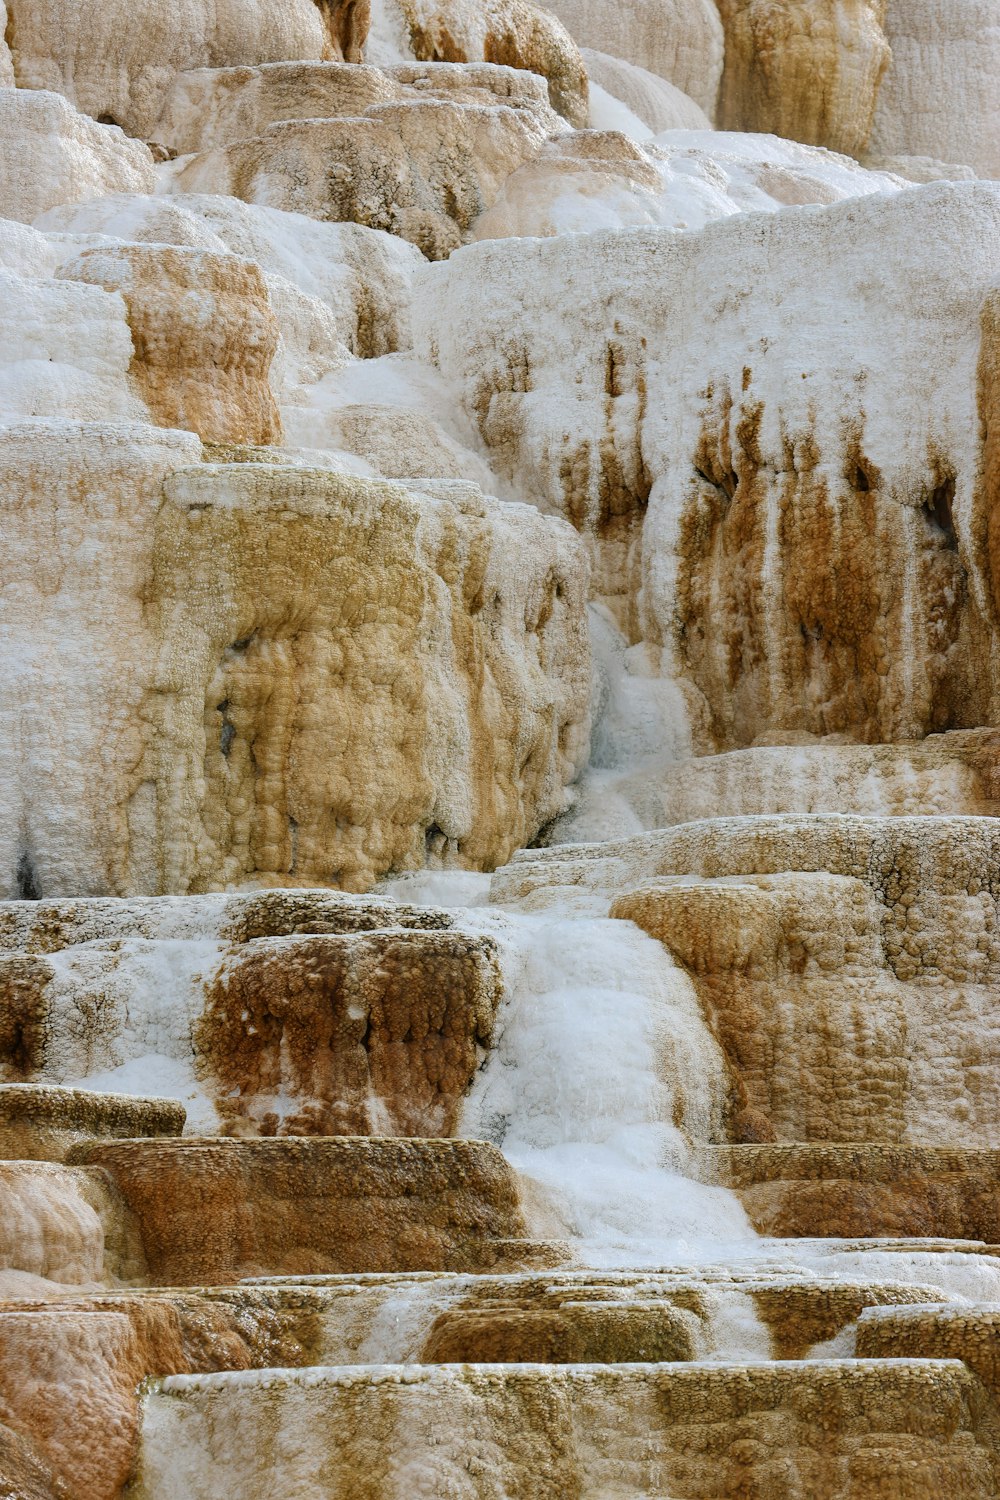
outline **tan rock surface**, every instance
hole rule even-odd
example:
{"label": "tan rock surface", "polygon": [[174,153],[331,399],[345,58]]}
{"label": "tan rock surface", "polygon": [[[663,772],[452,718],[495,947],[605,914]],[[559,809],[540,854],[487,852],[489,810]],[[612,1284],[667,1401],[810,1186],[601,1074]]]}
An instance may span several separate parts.
{"label": "tan rock surface", "polygon": [[881,80],[889,63],[890,48],[883,29],[887,0],[766,0],[718,0],[725,29],[725,65],[719,98],[718,123],[722,129],[770,132],[856,156],[869,144]]}
{"label": "tan rock surface", "polygon": [[[503,991],[493,943],[460,934],[399,932],[338,939],[315,938],[264,940],[246,946],[206,986],[206,1010],[192,1030],[197,1070],[209,1079],[220,1110],[235,1133],[240,1125],[287,1135],[389,1135],[449,1136],[455,1133],[462,1099],[491,1039],[495,1014]],[[268,1096],[294,1101],[284,1120],[266,1112]]]}
{"label": "tan rock surface", "polygon": [[262,274],[254,262],[200,250],[139,245],[86,251],[61,266],[56,275],[122,293],[135,349],[129,370],[141,397],[158,425],[188,429],[209,443],[273,444],[281,442],[281,422],[268,379],[280,334]]}
{"label": "tan rock surface", "polygon": [[615,779],[614,790],[648,829],[714,817],[818,813],[868,814],[898,816],[937,815],[997,816],[1000,811],[1000,782],[996,779],[1000,739],[996,730],[972,730],[930,736],[924,741],[888,746],[866,746],[808,741],[796,744],[765,745],[638,770]]}
{"label": "tan rock surface", "polygon": [[328,221],[350,221],[403,236],[430,258],[441,258],[461,243],[474,219],[493,201],[506,177],[541,148],[551,128],[548,110],[510,106],[485,90],[486,102],[460,102],[446,96],[393,99],[364,105],[364,112],[348,118],[282,118],[283,101],[280,86],[252,90],[259,117],[277,116],[254,136],[183,158],[171,169],[170,188],[175,193],[221,193]]}
{"label": "tan rock surface", "polygon": [[223,69],[198,69],[178,74],[167,96],[156,129],[156,139],[179,155],[225,146],[263,133],[269,125],[293,120],[356,119],[382,106],[433,100],[461,105],[505,106],[534,119],[549,132],[565,130],[565,123],[551,110],[544,81],[535,74],[510,67],[483,63],[462,65],[435,61],[403,63],[383,68],[322,62],[287,62]]}
{"label": "tan rock surface", "polygon": [[[186,1111],[177,1101],[141,1098],[133,1095],[112,1095],[40,1084],[30,1085],[0,1084],[0,1159],[62,1161],[71,1145],[82,1139],[98,1136],[138,1136],[179,1135],[183,1129]],[[10,993],[4,993],[5,1021],[10,1014]]]}
{"label": "tan rock surface", "polygon": [[174,1141],[98,1142],[73,1149],[71,1161],[103,1168],[139,1225],[150,1281],[160,1285],[226,1283],[251,1275],[386,1270],[455,1270],[489,1268],[492,1242],[516,1240],[524,1236],[515,1175],[496,1148],[480,1142],[353,1138],[232,1141],[187,1137]]}
{"label": "tan rock surface", "polygon": [[560,21],[550,11],[528,0],[463,0],[445,5],[438,0],[386,0],[386,7],[393,15],[397,26],[405,30],[414,56],[421,62],[439,61],[464,64],[482,61],[530,71],[546,78],[551,105],[575,127],[587,123],[587,74],[577,47]]}
{"label": "tan rock surface", "polygon": [[[689,825],[688,853],[732,829],[735,835],[729,879],[652,883],[617,899],[611,910],[655,933],[688,968],[736,1075],[735,1140],[911,1141],[945,1145],[996,1146],[999,1110],[992,1086],[997,1071],[990,1022],[995,965],[996,896],[989,874],[996,828],[993,819],[869,820],[818,818]],[[752,865],[775,867],[785,855],[799,873],[746,878]],[[751,832],[760,858],[741,859],[741,834]],[[867,846],[867,870],[857,856]]]}
{"label": "tan rock surface", "polygon": [[703,1169],[710,1179],[735,1188],[756,1228],[763,1234],[808,1238],[934,1237],[994,1242],[1000,1237],[1000,1157],[993,1151],[869,1144],[837,1145],[760,1144],[702,1149]]}
{"label": "tan rock surface", "polygon": [[[408,1482],[449,1483],[462,1500],[480,1500],[515,1487],[529,1464],[536,1500],[560,1500],[598,1477],[637,1493],[704,1491],[734,1500],[751,1486],[761,1500],[780,1500],[797,1491],[816,1500],[860,1500],[879,1492],[892,1500],[934,1500],[947,1490],[980,1500],[994,1493],[996,1418],[982,1385],[957,1362],[845,1362],[836,1364],[734,1367],[636,1366],[612,1368],[462,1367],[378,1372],[347,1370],[310,1375],[270,1373],[251,1377],[174,1377],[147,1398],[137,1492],[145,1500],[159,1500],[181,1481],[193,1500],[207,1500],[235,1487],[249,1500],[268,1494],[276,1464],[307,1500],[356,1494],[356,1475],[363,1472],[373,1500],[399,1495],[400,1478],[392,1438],[405,1429]],[[490,1447],[473,1474],[464,1460],[472,1432]],[[822,1454],[813,1445],[818,1411],[825,1434]]]}
{"label": "tan rock surface", "polygon": [[116,1276],[140,1280],[144,1273],[141,1246],[135,1236],[134,1225],[111,1184],[104,1175],[42,1161],[0,1162],[0,1270],[6,1295],[8,1286],[24,1283],[29,1296],[38,1294],[39,1283],[57,1283],[62,1287],[95,1287]]}
{"label": "tan rock surface", "polygon": [[1000,1387],[1000,1308],[995,1304],[956,1307],[920,1304],[895,1308],[879,1308],[861,1316],[857,1332],[858,1353],[865,1358],[959,1358],[995,1393]]}
{"label": "tan rock surface", "polygon": [[[4,486],[20,508],[24,592],[12,596],[7,628],[37,633],[34,590],[58,596],[45,618],[67,651],[26,654],[6,706],[19,722],[6,763],[8,806],[21,809],[6,829],[8,891],[56,894],[198,890],[242,880],[365,888],[387,870],[433,859],[467,865],[497,864],[557,813],[585,750],[588,667],[584,616],[585,567],[572,532],[526,507],[487,506],[470,486],[446,500],[309,470],[240,464],[181,469],[199,457],[195,438],[140,429],[45,428],[29,424],[6,432]],[[58,770],[40,751],[53,723],[22,716],[19,693],[54,701],[69,693],[73,704],[61,722]],[[114,515],[116,568],[94,573],[87,556]],[[86,701],[79,697],[76,660],[94,654]],[[58,546],[40,558],[35,542],[58,524]],[[65,791],[87,766],[86,775],[70,808]],[[29,783],[16,746],[34,763]],[[523,546],[525,567],[508,568]]]}

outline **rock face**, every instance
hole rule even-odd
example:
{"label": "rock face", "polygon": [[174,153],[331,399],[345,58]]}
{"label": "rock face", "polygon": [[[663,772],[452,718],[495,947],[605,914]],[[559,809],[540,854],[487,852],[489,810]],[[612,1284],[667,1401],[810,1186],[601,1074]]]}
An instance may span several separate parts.
{"label": "rock face", "polygon": [[160,1285],[227,1283],[270,1270],[279,1274],[368,1271],[485,1269],[524,1233],[515,1176],[496,1148],[477,1142],[339,1139],[241,1142],[191,1138],[174,1141],[95,1142],[74,1148],[71,1160],[104,1170],[139,1229],[148,1278]]}
{"label": "rock face", "polygon": [[122,293],[134,348],[130,371],[138,393],[159,426],[190,429],[208,443],[266,445],[281,441],[281,422],[267,376],[280,339],[278,324],[270,306],[266,284],[257,264],[232,257],[174,247],[131,246],[126,249],[88,250],[60,268],[58,275]]}
{"label": "rock face", "polygon": [[[454,68],[401,70],[396,80],[374,69],[292,64],[180,75],[157,132],[191,151],[195,139],[210,147],[180,161],[169,182],[174,193],[203,193],[223,189],[228,195],[329,221],[352,221],[403,236],[432,258],[443,258],[463,240],[474,218],[491,204],[506,176],[539,151],[550,133],[562,128],[536,79],[506,69],[481,67],[468,76]],[[311,115],[302,119],[303,95]]]}
{"label": "rock face", "polygon": [[718,0],[725,29],[725,67],[719,100],[718,119],[724,129],[767,131],[856,156],[868,147],[882,78],[890,60],[890,49],[882,25],[887,0],[785,0],[776,5],[769,0]]}
{"label": "rock face", "polygon": [[[1000,40],[994,9],[980,0],[959,0],[943,9],[931,0],[887,0],[885,28],[891,48],[891,61],[879,93],[872,147],[884,153],[931,157],[943,162],[971,165],[981,177],[996,177],[1000,171],[1000,116],[994,84]],[[948,80],[943,91],[934,79]]]}
{"label": "rock face", "polygon": [[[40,587],[75,613],[84,587],[92,602],[92,633],[56,655],[25,654],[9,707],[37,747],[30,781],[18,761],[9,761],[7,805],[23,809],[8,826],[7,892],[61,893],[204,890],[250,876],[272,881],[363,888],[385,871],[432,853],[471,865],[497,863],[563,808],[562,787],[580,763],[586,730],[587,653],[582,611],[586,572],[570,531],[525,509],[491,510],[468,488],[445,500],[322,472],[256,463],[199,466],[195,439],[139,429],[41,428],[27,424],[6,434],[7,484],[24,507],[21,592],[4,624],[11,633],[38,640],[32,592]],[[77,693],[73,652],[100,659],[86,706],[63,721],[59,767],[46,772],[44,722],[33,732],[17,703]],[[44,779],[74,764],[105,769],[51,839],[29,809],[45,807]],[[115,516],[117,571],[93,574],[86,554]],[[534,537],[529,565],[512,577],[502,562],[514,534]],[[63,550],[39,561],[36,539],[58,526]],[[50,605],[47,617],[59,636],[59,610]],[[310,756],[322,756],[322,775],[309,771]],[[505,715],[519,701],[517,728]],[[408,660],[405,678],[389,663]]]}
{"label": "rock face", "polygon": [[945,1145],[996,1146],[999,1108],[991,1092],[1000,1070],[992,1057],[986,1021],[994,985],[992,935],[997,919],[991,875],[996,858],[993,820],[788,818],[693,824],[663,839],[655,859],[660,870],[712,869],[720,842],[726,847],[724,879],[652,881],[617,899],[612,911],[660,937],[691,972],[736,1075],[735,1140],[916,1141]]}
{"label": "rock face", "polygon": [[583,126],[587,118],[587,75],[579,53],[565,28],[556,20],[550,8],[535,5],[532,0],[465,0],[443,6],[435,0],[383,0],[384,8],[396,33],[404,32],[408,45],[417,61],[467,64],[482,61],[528,70],[546,78],[551,105],[573,125]]}
{"label": "rock face", "polygon": [[[992,185],[967,184],[874,197],[813,212],[786,212],[748,225],[738,216],[694,236],[577,237],[564,243],[510,242],[472,247],[430,275],[417,315],[416,342],[456,385],[498,467],[596,539],[599,590],[611,599],[631,639],[646,641],[648,671],[679,683],[695,749],[729,749],[777,731],[842,732],[873,743],[995,721],[990,536],[993,413],[995,240],[1000,201]],[[952,274],[934,290],[934,265],[915,271],[923,243],[936,264],[964,265],[958,307]],[[731,288],[715,305],[712,340],[699,346],[693,331],[713,286]],[[906,262],[921,281],[919,303],[895,280],[889,266]],[[756,309],[762,283],[776,288],[762,345]],[[553,298],[576,307],[574,318],[552,316]],[[444,302],[463,310],[444,324],[438,311]],[[807,349],[800,338],[804,318],[813,330]],[[867,394],[892,387],[888,404]]]}
{"label": "rock face", "polygon": [[[0,1157],[15,1160],[63,1160],[71,1146],[82,1140],[100,1136],[179,1135],[184,1128],[185,1110],[177,1101],[100,1094],[45,1085],[4,1084],[0,1086]],[[12,1019],[10,1002],[13,997],[7,992],[6,1021]]]}
{"label": "rock face", "polygon": [[0,211],[4,217],[28,223],[53,206],[114,192],[150,192],[154,182],[152,153],[141,142],[128,140],[120,130],[97,124],[82,115],[59,93],[3,89],[0,93],[0,135],[4,143],[0,159]]}
{"label": "rock face", "polygon": [[16,82],[21,89],[51,89],[65,95],[85,113],[121,126],[131,135],[147,138],[158,116],[163,95],[177,73],[184,69],[296,58],[337,57],[350,50],[354,61],[363,39],[365,6],[293,0],[278,11],[256,0],[226,0],[220,5],[191,0],[168,18],[153,5],[115,4],[95,12],[82,5],[51,4],[49,0],[12,0],[8,5],[6,34],[11,47]]}
{"label": "rock face", "polygon": [[[496,1492],[495,1482],[516,1483],[526,1445],[541,1463],[534,1493],[554,1500],[580,1486],[584,1473],[616,1469],[639,1494],[658,1483],[711,1484],[716,1494],[735,1499],[750,1477],[761,1496],[787,1494],[789,1484],[816,1497],[863,1496],[884,1474],[879,1451],[892,1450],[896,1475],[884,1494],[930,1496],[953,1484],[970,1496],[989,1497],[995,1481],[988,1399],[974,1376],[952,1361],[892,1365],[851,1361],[805,1372],[799,1367],[704,1370],[641,1365],[619,1371],[510,1369],[459,1367],[409,1374],[388,1371],[360,1382],[351,1372],[324,1372],[321,1376],[263,1375],[238,1382],[224,1376],[174,1377],[150,1397],[145,1418],[138,1493],[153,1500],[182,1478],[193,1498],[209,1500],[237,1484],[248,1498],[263,1495],[276,1462],[293,1474],[303,1496],[344,1496],[360,1471],[379,1500],[400,1493],[385,1454],[390,1433],[404,1426],[418,1443],[431,1424],[448,1434],[433,1460],[435,1480],[460,1465],[467,1423],[490,1434],[492,1469],[464,1485],[462,1494],[479,1498]],[[237,1438],[239,1413],[249,1407],[268,1439],[251,1456]],[[820,1461],[808,1438],[816,1403],[822,1406],[829,1451]],[[340,1435],[336,1455],[328,1458],[321,1481],[311,1480],[317,1451],[328,1454],[324,1435],[334,1425]],[[620,1457],[622,1430],[634,1438],[627,1460]],[[649,1458],[639,1434],[654,1434],[655,1457]],[[749,1426],[768,1435],[767,1445],[745,1438]]]}

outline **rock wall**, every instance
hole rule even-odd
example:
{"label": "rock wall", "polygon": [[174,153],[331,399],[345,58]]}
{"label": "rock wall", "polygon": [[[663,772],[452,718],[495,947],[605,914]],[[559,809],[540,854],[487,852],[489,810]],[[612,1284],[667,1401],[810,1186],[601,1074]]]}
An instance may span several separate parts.
{"label": "rock wall", "polygon": [[[645,641],[650,668],[682,686],[695,749],[725,749],[780,731],[843,732],[868,742],[914,738],[933,731],[995,722],[992,569],[987,559],[991,486],[982,431],[992,432],[992,292],[999,270],[994,249],[1000,202],[991,184],[936,187],[759,219],[739,216],[688,238],[656,234],[481,245],[428,274],[417,313],[416,344],[453,382],[501,471],[596,540],[598,590],[613,601],[631,641]],[[711,306],[713,334],[707,342],[698,333]],[[445,323],[438,312],[444,301],[462,312]],[[766,337],[759,334],[762,299],[768,305]],[[910,267],[902,282],[891,267]]]}
{"label": "rock wall", "polygon": [[718,108],[719,123],[724,129],[766,131],[858,156],[869,144],[881,82],[890,59],[890,47],[882,26],[887,0],[786,0],[776,6],[768,0],[718,0],[725,29],[725,63]]}
{"label": "rock wall", "polygon": [[[7,628],[26,642],[8,711],[6,889],[12,894],[205,890],[245,878],[361,889],[386,871],[430,856],[470,864],[499,862],[563,807],[563,783],[572,778],[586,748],[588,670],[583,604],[586,572],[570,531],[521,508],[490,510],[467,488],[442,499],[323,472],[260,464],[202,465],[195,438],[141,430],[26,426],[6,434],[7,488],[21,507],[20,593],[12,596]],[[54,720],[29,713],[39,694],[65,704],[56,760],[43,750]],[[114,516],[117,568],[94,573],[88,555]],[[505,564],[513,538],[532,536],[524,568],[512,575]],[[38,591],[47,599],[46,626],[60,650],[40,649]],[[87,596],[90,630],[66,629]],[[79,790],[58,812],[53,787],[74,784]],[[55,534],[56,547],[40,557],[41,538]]]}

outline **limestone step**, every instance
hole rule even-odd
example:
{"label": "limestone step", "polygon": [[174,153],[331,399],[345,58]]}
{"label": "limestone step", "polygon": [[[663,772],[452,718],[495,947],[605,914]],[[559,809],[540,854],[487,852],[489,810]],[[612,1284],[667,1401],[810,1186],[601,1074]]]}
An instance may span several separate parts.
{"label": "limestone step", "polygon": [[703,756],[625,774],[613,782],[613,791],[649,829],[712,818],[821,813],[856,814],[997,816],[1000,809],[996,771],[1000,739],[997,729],[982,728],[931,735],[921,741],[901,744],[775,743]]}
{"label": "limestone step", "polygon": [[186,1119],[184,1105],[175,1100],[106,1093],[41,1084],[21,1085],[0,1083],[0,1159],[63,1161],[71,1147],[89,1138],[180,1136]]}
{"label": "limestone step", "polygon": [[385,69],[357,64],[295,61],[265,63],[256,67],[205,68],[180,72],[172,84],[154,133],[157,141],[180,156],[257,136],[271,124],[292,120],[354,119],[393,104],[451,101],[460,105],[513,106],[551,124],[547,93],[534,74],[486,64],[459,68],[442,63],[406,64]]}
{"label": "limestone step", "polygon": [[[709,819],[606,845],[555,848],[515,861],[493,878],[494,896],[538,905],[563,900],[583,887],[609,902],[611,916],[633,922],[661,943],[684,970],[725,1056],[724,1138],[736,1143],[905,1143],[917,1140],[953,1147],[1000,1147],[1000,1034],[992,1021],[1000,972],[1000,820],[994,817],[790,815]],[[899,1232],[921,1232],[912,1213]],[[939,1233],[978,1232],[955,1227]]]}
{"label": "limestone step", "polygon": [[495,1146],[477,1141],[358,1137],[249,1139],[188,1138],[94,1142],[74,1147],[69,1163],[102,1170],[140,1234],[149,1282],[164,1285],[231,1282],[253,1274],[364,1271],[490,1269],[503,1260],[517,1265],[518,1247],[526,1238],[515,1174]]}
{"label": "limestone step", "polygon": [[485,1055],[503,991],[496,946],[490,938],[461,931],[447,913],[321,892],[276,891],[242,896],[0,904],[0,1076],[13,1081],[64,1081],[138,1064],[150,1053],[165,1054],[200,1111],[194,1128],[235,1134],[451,1136],[464,1096]]}
{"label": "limestone step", "polygon": [[866,1143],[854,1144],[780,1144],[700,1147],[695,1157],[703,1179],[736,1189],[755,1227],[764,1234],[788,1237],[933,1237],[1000,1243],[1000,1150]]}
{"label": "limestone step", "polygon": [[[928,1308],[900,1305],[937,1298],[933,1313],[948,1313],[941,1289],[912,1282],[876,1284],[763,1268],[698,1272],[679,1267],[669,1271],[556,1271],[545,1274],[468,1275],[456,1273],[340,1276],[213,1287],[133,1290],[0,1304],[0,1409],[13,1427],[83,1500],[112,1500],[128,1474],[139,1424],[138,1387],[148,1377],[250,1370],[398,1365],[410,1369],[436,1364],[621,1365],[689,1361],[732,1355],[732,1339],[756,1317],[762,1334],[758,1357],[796,1358],[837,1335],[867,1310],[903,1320]],[[957,1347],[896,1349],[890,1341],[883,1350],[864,1350],[875,1357],[961,1355]],[[98,1455],[93,1442],[94,1408],[100,1411],[104,1443]],[[89,1406],[81,1409],[79,1391],[88,1390]],[[965,1315],[969,1308],[953,1303],[951,1311]]]}
{"label": "limestone step", "polygon": [[1000,1397],[1000,1303],[966,1305],[938,1304],[868,1308],[862,1313],[857,1330],[857,1348],[859,1355],[872,1358],[924,1357],[961,1359],[996,1397]]}
{"label": "limestone step", "polygon": [[571,1495],[694,1497],[735,1500],[751,1494],[765,1500],[940,1500],[941,1496],[986,1500],[996,1494],[999,1476],[997,1411],[980,1381],[957,1360],[842,1361],[744,1365],[466,1365],[290,1370],[167,1378],[145,1395],[135,1500],[230,1500],[263,1500],[274,1493],[275,1477],[296,1500],[332,1500],[361,1493],[373,1500],[432,1494],[474,1500],[530,1493],[532,1500],[562,1500]]}

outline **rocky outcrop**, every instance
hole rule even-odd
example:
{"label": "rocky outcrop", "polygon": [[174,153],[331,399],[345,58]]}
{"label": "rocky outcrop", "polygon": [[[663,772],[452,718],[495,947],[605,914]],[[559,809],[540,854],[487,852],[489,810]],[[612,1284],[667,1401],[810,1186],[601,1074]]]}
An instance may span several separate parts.
{"label": "rocky outcrop", "polygon": [[[27,426],[6,433],[4,488],[20,506],[23,592],[11,597],[6,629],[33,641],[7,699],[24,757],[6,762],[8,893],[184,892],[250,879],[362,889],[387,870],[431,858],[470,865],[496,864],[558,812],[585,750],[588,667],[583,611],[585,568],[570,531],[524,507],[489,507],[468,487],[445,499],[328,473],[255,463],[197,466],[201,448],[193,437],[139,430]],[[62,702],[68,693],[76,706],[60,719],[58,766],[41,750],[53,724],[24,718],[19,701]],[[95,574],[87,558],[114,515],[116,567]],[[39,614],[31,599],[40,586],[47,597],[46,625],[65,648],[49,656],[37,651]],[[82,597],[90,599],[91,632],[67,640],[63,610],[77,619]],[[512,574],[506,563],[523,539],[526,566]],[[37,547],[55,526],[58,542],[42,557]],[[79,680],[88,681],[86,708],[80,712]],[[77,660],[100,661],[77,678]]]}
{"label": "rocky outcrop", "polygon": [[[767,745],[625,771],[604,788],[605,800],[618,799],[622,821],[630,816],[649,829],[722,816],[829,813],[905,816],[952,814],[995,817],[1000,815],[1000,785],[997,775],[1000,734],[994,730],[972,730],[930,736],[921,742],[867,746],[813,741],[804,737],[801,743]],[[598,814],[596,798],[590,798],[561,828],[564,843],[586,837],[575,828]]]}
{"label": "rocky outcrop", "polygon": [[[84,1139],[103,1136],[120,1137],[179,1135],[184,1128],[185,1110],[177,1100],[143,1098],[133,1095],[113,1095],[41,1084],[4,1084],[0,1086],[0,1159],[62,1161],[71,1147]],[[10,1025],[13,996],[8,989],[4,995],[4,1022]]]}
{"label": "rocky outcrop", "polygon": [[134,349],[129,372],[146,407],[158,425],[195,431],[206,443],[264,445],[281,442],[281,422],[268,379],[280,333],[260,268],[253,262],[188,248],[137,245],[89,250],[60,267],[56,275],[122,293]]}
{"label": "rocky outcrop", "polygon": [[549,7],[542,8],[531,0],[465,0],[444,5],[438,0],[382,0],[389,26],[398,34],[403,33],[413,56],[419,61],[473,64],[482,61],[526,70],[546,78],[551,105],[574,126],[583,126],[587,119],[587,74],[576,45]]}
{"label": "rocky outcrop", "polygon": [[149,139],[165,93],[179,70],[291,59],[348,56],[355,61],[366,30],[366,5],[293,0],[278,9],[259,0],[229,0],[213,5],[204,0],[184,0],[183,8],[168,17],[154,5],[116,2],[95,10],[80,3],[54,3],[50,0],[7,0],[7,30],[17,83],[23,89],[49,89],[65,95],[86,114],[122,126],[129,134]]}
{"label": "rocky outcrop", "polygon": [[883,25],[887,0],[760,0],[718,0],[725,29],[725,65],[719,98],[718,122],[723,129],[765,131],[858,156],[869,144],[881,80],[891,57]]}
{"label": "rocky outcrop", "polygon": [[114,192],[150,193],[154,184],[153,156],[143,143],[129,140],[120,130],[98,124],[77,112],[60,93],[0,88],[0,216],[29,223],[52,207]]}
{"label": "rocky outcrop", "polygon": [[759,1232],[769,1235],[812,1238],[929,1237],[995,1242],[1000,1232],[1000,1158],[995,1151],[871,1144],[845,1145],[760,1145],[709,1148],[701,1153],[705,1176],[735,1189]]}
{"label": "rocky outcrop", "polygon": [[[183,75],[168,102],[161,133],[191,150],[193,135],[205,140],[207,146],[170,169],[170,187],[175,193],[219,193],[331,221],[352,221],[403,236],[432,258],[444,257],[463,240],[474,218],[492,203],[506,177],[539,150],[558,124],[536,79],[519,81],[510,68],[480,68],[470,78],[449,67],[404,70],[395,79],[373,69],[277,66]],[[311,114],[302,118],[304,92]]]}
{"label": "rocky outcrop", "polygon": [[943,1145],[997,1146],[996,1068],[984,1022],[992,1004],[996,894],[990,872],[996,857],[993,819],[762,818],[691,825],[663,838],[655,858],[660,870],[718,869],[718,855],[726,847],[724,879],[652,881],[617,899],[611,911],[652,931],[690,971],[737,1079],[732,1126],[737,1140],[925,1142]]}

